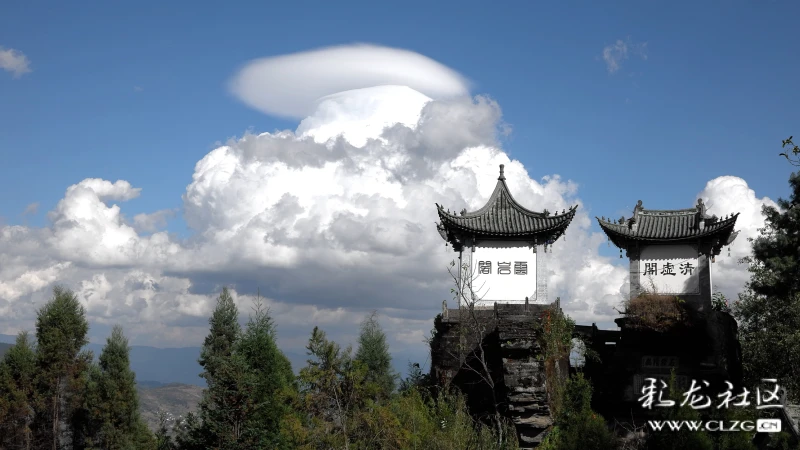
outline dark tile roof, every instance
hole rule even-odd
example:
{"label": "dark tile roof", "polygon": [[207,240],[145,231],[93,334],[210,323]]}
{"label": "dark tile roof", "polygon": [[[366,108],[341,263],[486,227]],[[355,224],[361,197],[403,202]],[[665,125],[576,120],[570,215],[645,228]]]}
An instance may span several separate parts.
{"label": "dark tile roof", "polygon": [[438,214],[441,221],[439,228],[444,238],[449,240],[446,234],[459,232],[477,236],[500,237],[530,237],[538,235],[547,235],[555,240],[563,233],[575,215],[578,206],[572,207],[560,214],[553,215],[531,211],[520,205],[510,193],[506,184],[501,164],[501,173],[494,191],[485,206],[474,212],[463,212],[459,215],[446,211],[442,206],[437,204]]}
{"label": "dark tile roof", "polygon": [[634,212],[634,216],[620,224],[619,221],[608,220],[597,218],[599,225],[603,230],[616,245],[624,247],[624,241],[631,240],[663,242],[669,242],[685,240],[694,240],[707,237],[721,238],[723,246],[732,235],[738,213],[723,219],[712,217],[704,216],[704,228],[701,230],[698,223],[702,213],[696,208],[679,210],[650,210],[640,209]]}

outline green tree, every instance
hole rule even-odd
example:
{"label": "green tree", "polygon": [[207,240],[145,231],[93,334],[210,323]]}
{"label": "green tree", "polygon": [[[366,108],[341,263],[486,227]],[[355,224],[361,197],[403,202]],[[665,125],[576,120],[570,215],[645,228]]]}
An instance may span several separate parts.
{"label": "green tree", "polygon": [[387,398],[394,390],[398,376],[392,368],[392,361],[385,335],[377,319],[377,312],[373,311],[362,321],[358,343],[358,349],[355,358],[366,366],[367,372],[366,380],[378,386],[380,396]]}
{"label": "green tree", "polygon": [[290,413],[287,398],[295,388],[295,378],[289,361],[277,346],[275,327],[268,310],[264,308],[259,295],[256,301],[254,310],[241,337],[237,342],[236,350],[243,359],[247,370],[246,384],[250,393],[251,410],[246,418],[242,441],[252,448],[269,448],[274,449],[287,448],[287,443],[281,438],[281,425],[285,416]]}
{"label": "green tree", "polygon": [[351,347],[343,349],[335,342],[328,340],[324,332],[315,326],[306,348],[309,356],[308,365],[300,371],[299,378],[301,390],[299,400],[302,409],[308,416],[308,436],[311,441],[326,448],[349,448],[351,440],[352,419],[356,411],[363,406],[366,396],[366,366],[353,359]]}
{"label": "green tree", "polygon": [[90,371],[86,403],[89,426],[87,437],[90,446],[109,450],[116,449],[139,448],[135,444],[148,441],[152,439],[148,430],[144,427],[139,411],[139,402],[134,372],[130,368],[128,339],[124,336],[122,327],[118,325],[113,328],[112,333],[100,355],[98,365]]}
{"label": "green tree", "polygon": [[797,376],[800,371],[800,275],[800,206],[800,172],[794,172],[789,177],[791,192],[789,199],[778,199],[778,208],[764,205],[762,212],[765,218],[765,224],[757,238],[751,239],[752,255],[743,259],[749,266],[751,278],[733,308],[734,316],[738,320],[743,362],[746,380],[751,386],[763,378],[778,378],[781,385],[786,386],[790,400],[800,401],[800,380]]}
{"label": "green tree", "polygon": [[156,439],[155,448],[157,450],[172,450],[176,448],[171,436],[170,436],[167,424],[167,414],[163,411],[159,411],[158,414],[159,425],[155,433],[155,441]]}
{"label": "green tree", "polygon": [[73,437],[72,430],[82,427],[75,424],[75,411],[81,406],[87,369],[93,358],[91,352],[80,352],[87,343],[88,323],[84,309],[73,292],[57,285],[53,290],[53,298],[38,311],[36,325],[37,344],[36,349],[36,366],[37,374],[35,380],[36,399],[34,403],[35,416],[32,426],[34,448],[51,448],[55,450],[64,445],[71,445]]}
{"label": "green tree", "polygon": [[251,387],[248,383],[246,365],[240,353],[234,351],[241,331],[238,321],[238,309],[226,287],[218,297],[216,307],[209,321],[210,331],[204,342],[199,361],[204,370],[201,375],[206,381],[207,385],[199,406],[199,421],[188,432],[192,438],[186,440],[214,448],[225,449],[234,449],[244,432],[245,422],[252,410]]}
{"label": "green tree", "polygon": [[0,364],[0,448],[11,448],[27,449],[31,448],[31,424],[33,417],[33,407],[32,403],[34,390],[33,381],[35,373],[36,355],[31,341],[27,332],[22,332],[17,336],[15,345],[8,350]]}
{"label": "green tree", "polygon": [[408,362],[408,376],[400,382],[399,393],[407,392],[416,389],[423,395],[428,395],[430,390],[431,385],[430,374],[423,372],[422,369],[418,363],[414,363]]}
{"label": "green tree", "polygon": [[205,443],[211,441],[212,437],[207,433],[207,429],[203,428],[202,423],[198,415],[190,411],[184,419],[176,421],[173,427],[175,447],[182,450],[205,450],[209,447]]}

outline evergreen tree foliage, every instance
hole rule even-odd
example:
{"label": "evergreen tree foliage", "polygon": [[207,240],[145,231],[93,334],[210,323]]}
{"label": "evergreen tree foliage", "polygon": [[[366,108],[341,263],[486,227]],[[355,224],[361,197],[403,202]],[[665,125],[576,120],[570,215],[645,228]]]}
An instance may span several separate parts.
{"label": "evergreen tree foliage", "polygon": [[241,354],[234,350],[241,331],[238,321],[238,309],[228,291],[225,287],[218,298],[216,307],[210,319],[210,334],[205,338],[199,361],[204,370],[201,376],[206,380],[207,385],[199,406],[199,420],[195,427],[189,430],[189,441],[220,449],[234,449],[245,431],[245,422],[253,408],[252,391],[252,383],[248,383],[249,379],[244,359]]}
{"label": "evergreen tree foliage", "polygon": [[80,352],[87,343],[88,323],[84,309],[73,292],[57,285],[53,290],[53,298],[38,311],[36,325],[36,334],[37,338],[34,416],[32,427],[34,448],[49,449],[55,450],[73,443],[73,430],[81,427],[73,422],[76,418],[74,413],[82,403],[81,397],[85,387],[85,378],[86,370],[93,358],[91,352]]}
{"label": "evergreen tree foliage", "polygon": [[431,387],[430,375],[422,371],[422,369],[418,363],[414,363],[408,362],[408,376],[400,382],[399,389],[400,394],[416,389],[423,394],[428,394]]}
{"label": "evergreen tree foliage", "polygon": [[501,431],[506,437],[499,446],[497,430],[471,418],[463,395],[441,392],[435,397],[430,395],[420,370],[413,381],[409,381],[402,393],[395,393],[385,397],[374,397],[377,385],[369,380],[369,370],[365,364],[352,356],[350,347],[343,349],[335,342],[328,340],[324,332],[315,327],[307,347],[310,359],[299,375],[300,387],[297,408],[305,420],[295,421],[290,437],[294,449],[432,449],[436,450],[477,449],[517,449],[516,435],[512,425],[505,423]]}
{"label": "evergreen tree foliage", "polygon": [[146,429],[140,415],[138,395],[136,388],[135,375],[130,368],[128,339],[124,336],[121,326],[117,325],[113,328],[112,333],[100,355],[98,364],[91,369],[88,377],[86,406],[88,419],[87,442],[90,446],[109,450],[135,448],[136,443],[148,442],[147,436],[141,436]]}
{"label": "evergreen tree foliage", "polygon": [[8,350],[0,364],[0,448],[21,449],[31,448],[31,423],[33,419],[33,407],[32,403],[34,391],[33,381],[35,372],[36,356],[32,343],[26,331],[17,335],[15,345]]}
{"label": "evergreen tree foliage", "polygon": [[800,339],[800,172],[792,173],[789,179],[791,190],[789,199],[778,199],[778,208],[765,205],[762,211],[765,218],[765,226],[758,237],[752,240],[752,256],[743,259],[749,266],[751,277],[744,293],[739,295],[739,300],[734,304],[733,311],[738,323],[746,381],[751,385],[755,385],[763,378],[778,378],[780,384],[786,387],[790,400],[800,401]]}
{"label": "evergreen tree foliage", "polygon": [[287,401],[295,387],[295,379],[289,360],[279,349],[276,342],[275,327],[267,309],[265,309],[259,297],[256,301],[254,310],[241,337],[237,342],[236,350],[243,359],[247,369],[247,383],[251,406],[245,419],[245,427],[242,437],[242,441],[253,448],[269,448],[273,449],[286,448],[287,444],[281,437],[281,425],[285,416],[290,413]]}
{"label": "evergreen tree foliage", "polygon": [[174,450],[176,447],[169,433],[169,430],[167,424],[167,414],[163,411],[159,411],[158,416],[159,420],[159,424],[155,434],[155,450]]}
{"label": "evergreen tree foliage", "polygon": [[366,381],[377,385],[379,396],[388,397],[394,390],[398,376],[394,371],[391,364],[392,360],[385,334],[382,329],[377,319],[377,312],[374,311],[362,321],[358,342],[359,346],[354,359],[365,365],[367,369]]}
{"label": "evergreen tree foliage", "polygon": [[309,356],[308,365],[299,371],[300,395],[299,400],[300,406],[307,414],[309,419],[307,425],[309,440],[327,448],[347,448],[351,439],[349,426],[354,413],[365,400],[365,387],[366,366],[353,360],[350,347],[343,350],[336,342],[329,341],[323,331],[315,326],[306,348]]}
{"label": "evergreen tree foliage", "polygon": [[208,433],[208,429],[204,427],[198,415],[190,411],[183,420],[177,421],[174,425],[173,429],[175,437],[175,447],[182,450],[204,450],[209,447],[204,443],[211,442],[213,437]]}

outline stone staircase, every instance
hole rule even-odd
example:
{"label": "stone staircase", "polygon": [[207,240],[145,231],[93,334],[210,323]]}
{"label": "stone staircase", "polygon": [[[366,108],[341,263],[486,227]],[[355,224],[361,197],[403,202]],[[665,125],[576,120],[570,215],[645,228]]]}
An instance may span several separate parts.
{"label": "stone staircase", "polygon": [[[493,307],[474,312],[477,318],[487,326],[486,351],[495,355],[499,354],[502,364],[502,385],[497,386],[505,416],[511,419],[515,425],[522,449],[532,449],[538,446],[552,422],[547,395],[544,366],[538,333],[540,321],[544,312],[558,306],[554,303],[549,305],[535,304],[497,304]],[[432,344],[432,376],[441,385],[457,376],[464,362],[450,351],[457,347],[460,337],[460,327],[473,327],[458,310],[447,310],[437,326],[437,337]],[[470,348],[479,344],[468,332],[466,346]],[[564,374],[569,369],[565,365]]]}
{"label": "stone staircase", "polygon": [[508,412],[517,430],[522,449],[533,449],[542,441],[546,430],[552,423],[547,396],[543,360],[538,355],[542,355],[535,324],[539,322],[541,315],[549,305],[498,305],[496,309],[497,319],[497,327],[503,364],[503,372]]}

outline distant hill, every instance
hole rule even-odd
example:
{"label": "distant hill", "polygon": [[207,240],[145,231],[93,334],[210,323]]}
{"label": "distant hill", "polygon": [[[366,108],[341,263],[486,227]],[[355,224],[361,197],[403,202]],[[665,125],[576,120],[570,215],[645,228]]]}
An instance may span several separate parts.
{"label": "distant hill", "polygon": [[185,417],[188,412],[196,410],[202,395],[203,388],[195,385],[173,383],[156,386],[148,386],[137,383],[137,390],[139,394],[139,408],[143,419],[151,430],[156,431],[159,424],[158,411],[164,411],[167,416],[167,425],[170,430],[178,418]]}
{"label": "distant hill", "polygon": [[[202,369],[198,362],[201,347],[167,348],[161,348],[132,345],[130,353],[130,363],[140,386],[156,387],[172,383],[184,384],[205,387],[206,383],[199,375]],[[410,360],[422,364],[428,361],[415,359],[415,355],[401,353],[393,353],[393,367],[404,377],[407,373],[407,365]],[[304,354],[291,352],[285,352],[296,374],[305,365],[308,357]],[[16,336],[0,334],[0,356],[15,342]],[[104,345],[91,343],[86,348],[92,351],[97,359]]]}
{"label": "distant hill", "polygon": [[9,343],[0,342],[0,359],[2,359],[9,348],[13,346],[13,344]]}
{"label": "distant hill", "polygon": [[[198,376],[202,370],[197,361],[200,355],[200,347],[172,348],[161,348],[133,345],[131,349],[130,356],[131,368],[136,374],[136,378],[142,382],[159,384],[178,383],[205,386],[205,381]],[[0,353],[5,351],[4,345],[15,343],[16,336],[0,334]],[[94,353],[95,358],[98,358],[104,345],[91,343],[85,347]]]}

